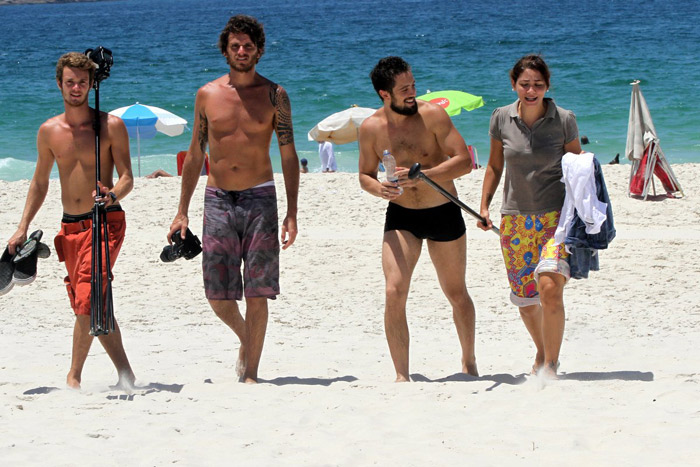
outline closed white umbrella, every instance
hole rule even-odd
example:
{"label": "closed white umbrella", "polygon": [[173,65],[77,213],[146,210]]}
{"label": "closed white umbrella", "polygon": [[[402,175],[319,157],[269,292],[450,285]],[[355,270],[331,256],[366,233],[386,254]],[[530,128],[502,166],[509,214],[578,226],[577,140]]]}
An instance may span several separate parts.
{"label": "closed white umbrella", "polygon": [[633,86],[629,115],[628,128],[625,154],[630,161],[641,160],[648,144],[652,141],[658,139],[656,132],[648,106],[639,86],[639,79],[630,84]]}
{"label": "closed white umbrella", "polygon": [[630,83],[633,87],[631,98],[625,154],[632,163],[629,182],[628,194],[638,195],[646,200],[650,187],[656,195],[656,191],[653,182],[654,175],[660,179],[665,190],[669,196],[673,196],[677,193],[684,197],[682,189],[660,146],[648,106],[639,86],[639,80]]}

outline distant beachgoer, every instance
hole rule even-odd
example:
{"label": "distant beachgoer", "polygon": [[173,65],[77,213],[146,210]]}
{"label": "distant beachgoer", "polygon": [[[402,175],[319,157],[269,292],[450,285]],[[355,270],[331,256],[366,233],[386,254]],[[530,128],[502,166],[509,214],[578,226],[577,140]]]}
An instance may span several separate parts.
{"label": "distant beachgoer", "polygon": [[300,173],[308,173],[308,163],[307,159],[303,158],[300,161],[301,166],[300,169]]}
{"label": "distant beachgoer", "polygon": [[[26,241],[29,226],[39,210],[48,192],[50,175],[53,165],[57,164],[60,182],[63,211],[62,227],[55,239],[58,261],[65,262],[68,275],[64,280],[76,319],[73,334],[72,363],[66,380],[68,387],[80,388],[83,367],[94,338],[90,334],[91,322],[90,318],[91,304],[92,211],[95,203],[95,132],[93,126],[96,111],[88,105],[88,96],[94,80],[95,64],[82,53],[72,52],[62,56],[57,63],[56,79],[64,101],[64,113],[49,119],[40,126],[37,138],[38,153],[35,171],[30,185],[24,210],[18,229],[7,243],[11,254]],[[99,186],[100,194],[96,201],[106,203],[108,231],[108,241],[111,266],[116,260],[123,242],[126,228],[125,215],[119,203],[133,188],[133,177],[129,152],[129,141],[126,127],[120,118],[100,112],[101,126],[101,170]],[[115,331],[99,336],[99,340],[116,368],[119,380],[118,385],[126,389],[133,387],[135,378],[123,346],[120,329],[115,321]],[[118,175],[117,183],[112,182],[115,167]]]}
{"label": "distant beachgoer", "polygon": [[333,172],[337,171],[337,165],[334,152],[333,144],[328,141],[324,141],[319,143],[319,156],[321,163],[321,172]]}
{"label": "distant beachgoer", "polygon": [[583,135],[580,139],[581,140],[581,144],[584,145],[589,144],[589,140],[587,136]]}
{"label": "distant beachgoer", "polygon": [[173,175],[162,169],[158,169],[153,172],[145,177],[150,179],[162,177],[172,177]]}
{"label": "distant beachgoer", "polygon": [[[181,196],[178,211],[167,235],[168,239],[179,229],[184,240],[189,222],[188,213],[190,201],[196,187],[207,147],[210,152],[210,171],[205,189],[202,263],[206,297],[217,316],[236,333],[241,343],[236,369],[241,381],[256,384],[268,319],[268,299],[275,299],[280,292],[279,281],[280,239],[284,250],[293,244],[297,235],[297,202],[299,182],[299,161],[295,150],[290,100],[284,88],[257,73],[255,68],[265,49],[265,35],[262,24],[250,16],[238,15],[230,18],[219,38],[219,47],[229,66],[228,73],[201,87],[196,94],[192,141],[183,167]],[[279,229],[276,191],[269,149],[273,130],[277,137],[287,200],[287,212]],[[241,314],[237,302],[245,296],[246,305],[245,319]]]}
{"label": "distant beachgoer", "polygon": [[557,106],[553,100],[544,96],[550,85],[550,71],[540,55],[528,55],[521,58],[510,71],[511,84],[518,97],[515,103],[495,109],[491,118],[489,133],[491,138],[490,155],[483,182],[480,213],[487,221],[486,226],[477,221],[478,228],[488,231],[492,226],[489,209],[505,166],[506,171],[500,222],[501,246],[511,290],[511,302],[519,308],[521,317],[536,347],[533,373],[543,369],[547,375],[556,377],[565,323],[563,291],[570,275],[564,244],[555,245],[553,237],[557,227],[565,195],[561,165],[562,156],[567,152],[582,153],[574,113]]}
{"label": "distant beachgoer", "polygon": [[[373,85],[383,104],[377,112],[365,120],[360,128],[359,180],[362,188],[372,194],[388,201],[382,248],[382,264],[385,277],[386,302],[384,319],[386,336],[396,373],[396,382],[409,381],[409,332],[406,314],[406,306],[412,274],[421,253],[424,238],[440,284],[450,304],[461,348],[461,372],[478,376],[474,347],[475,333],[475,311],[465,283],[466,265],[466,227],[459,208],[425,183],[408,178],[409,167],[416,162],[420,162],[425,173],[453,195],[457,194],[453,179],[470,172],[472,165],[465,142],[444,110],[437,105],[417,100],[415,82],[410,66],[401,57],[387,57],[380,60],[370,74]],[[390,150],[397,162],[398,182],[378,181],[378,170],[384,149]]]}

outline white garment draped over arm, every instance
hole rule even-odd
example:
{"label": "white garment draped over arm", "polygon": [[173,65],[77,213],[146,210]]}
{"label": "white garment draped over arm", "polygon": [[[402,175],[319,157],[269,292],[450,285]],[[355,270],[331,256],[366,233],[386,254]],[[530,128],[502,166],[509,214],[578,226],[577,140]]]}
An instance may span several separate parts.
{"label": "white garment draped over arm", "polygon": [[599,201],[597,197],[594,172],[593,153],[574,154],[569,152],[562,157],[562,171],[563,175],[561,180],[565,185],[566,194],[558,226],[554,238],[556,245],[563,243],[573,222],[575,210],[586,226],[586,234],[598,234],[606,217],[607,204]]}

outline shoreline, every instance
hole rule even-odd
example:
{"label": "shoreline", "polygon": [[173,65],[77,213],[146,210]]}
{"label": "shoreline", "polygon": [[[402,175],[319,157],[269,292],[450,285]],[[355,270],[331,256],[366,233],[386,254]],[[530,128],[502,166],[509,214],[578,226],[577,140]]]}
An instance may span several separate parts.
{"label": "shoreline", "polygon": [[[141,156],[141,175],[138,174],[138,158],[132,155],[132,169],[135,179],[144,178],[156,170],[161,169],[177,177],[177,171],[175,154],[164,154],[166,155]],[[12,164],[20,163],[26,165],[21,170],[22,175],[16,175],[18,169],[12,169],[2,165],[4,159],[0,159],[0,181],[9,183],[32,179],[34,171],[35,161],[28,161],[12,159]],[[349,162],[348,152],[336,151],[336,156],[338,161],[338,173],[357,175],[357,161],[353,159]],[[298,150],[300,160],[304,156],[309,162],[309,173],[315,174],[320,173],[320,163],[316,153],[307,154]],[[628,173],[631,169],[631,161],[624,159],[618,164],[609,164],[609,158],[602,159],[596,156],[602,167],[612,167],[616,166],[625,167]],[[700,162],[668,162],[674,172],[679,168],[690,166],[700,166]],[[274,175],[282,174],[279,166],[279,156],[272,155]],[[475,170],[473,174],[483,173],[488,160],[480,159],[481,168]],[[50,175],[51,180],[58,179],[58,173],[55,164]],[[681,186],[685,186],[682,179],[680,179]],[[353,170],[348,170],[349,166]]]}

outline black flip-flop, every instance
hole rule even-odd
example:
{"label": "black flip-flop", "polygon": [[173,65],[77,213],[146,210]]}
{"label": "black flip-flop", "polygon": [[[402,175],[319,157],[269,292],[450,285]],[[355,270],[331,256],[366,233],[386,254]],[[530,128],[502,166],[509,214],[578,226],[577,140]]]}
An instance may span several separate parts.
{"label": "black flip-flop", "polygon": [[14,264],[14,270],[12,282],[21,286],[30,284],[36,279],[37,273],[37,263],[39,255],[39,247],[41,238],[44,233],[40,230],[35,230],[18,250],[13,260]]}
{"label": "black flip-flop", "polygon": [[51,254],[50,249],[48,245],[42,242],[41,241],[38,245],[37,250],[37,254],[39,258],[44,259],[48,258]]}
{"label": "black flip-flop", "polygon": [[6,247],[0,259],[0,296],[9,292],[14,287],[13,277],[15,266],[14,262],[12,261],[13,257],[9,252],[9,247]]}
{"label": "black flip-flop", "polygon": [[12,262],[17,263],[32,255],[36,252],[39,247],[41,239],[43,235],[43,230],[37,230],[32,233],[22,245],[17,250]]}

